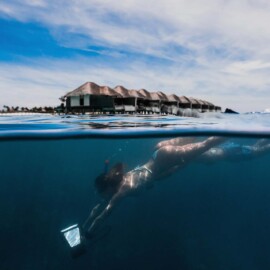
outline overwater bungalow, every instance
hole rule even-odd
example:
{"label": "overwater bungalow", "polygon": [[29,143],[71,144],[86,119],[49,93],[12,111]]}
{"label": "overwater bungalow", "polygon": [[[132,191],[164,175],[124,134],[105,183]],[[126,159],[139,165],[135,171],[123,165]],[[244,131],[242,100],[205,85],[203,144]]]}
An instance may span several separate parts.
{"label": "overwater bungalow", "polygon": [[198,100],[192,97],[189,97],[189,99],[191,102],[191,109],[193,110],[197,110],[195,111],[201,112],[202,110],[202,103]]}
{"label": "overwater bungalow", "polygon": [[121,96],[118,93],[112,89],[106,86],[100,86],[96,84],[91,82],[87,82],[81,86],[65,95],[66,101],[66,108],[67,112],[79,112],[83,113],[88,112],[114,112],[114,98]]}
{"label": "overwater bungalow", "polygon": [[131,94],[129,91],[129,90],[122,86],[117,86],[113,89],[121,96],[114,99],[115,109],[115,111],[118,112],[125,113],[125,112],[129,113],[133,113],[136,112],[137,104],[137,97],[131,95]]}
{"label": "overwater bungalow", "polygon": [[217,112],[221,112],[221,107],[219,106],[215,106],[215,111]]}
{"label": "overwater bungalow", "polygon": [[209,112],[215,112],[215,105],[207,101],[204,101],[208,104],[209,108]]}
{"label": "overwater bungalow", "polygon": [[[101,98],[95,97],[95,98],[101,102],[98,105],[102,112],[106,112],[113,113],[115,112],[115,99],[120,98],[121,98],[121,95],[111,88],[107,86],[100,86],[100,94]],[[92,97],[92,103],[90,98],[90,108],[94,108],[95,104],[95,103]],[[106,106],[105,107],[102,103],[102,100],[106,100],[108,102]]]}
{"label": "overwater bungalow", "polygon": [[95,96],[100,96],[100,87],[96,84],[91,82],[87,82],[74,90],[68,93],[63,97],[61,97],[66,99],[66,106],[67,112],[82,112],[83,108],[87,106],[90,106],[90,95]]}
{"label": "overwater bungalow", "polygon": [[200,99],[196,99],[198,103],[199,102],[201,105],[201,111],[202,113],[207,112],[209,112],[209,103],[207,101]]}
{"label": "overwater bungalow", "polygon": [[185,96],[180,96],[179,99],[180,100],[179,104],[179,108],[184,109],[192,108],[192,104],[190,100],[190,99]]}
{"label": "overwater bungalow", "polygon": [[186,96],[168,95],[160,91],[150,92],[145,89],[137,90],[129,90],[122,86],[121,85],[117,86],[113,89],[107,86],[100,86],[92,82],[87,82],[74,90],[61,97],[61,101],[66,102],[66,112],[69,113],[94,113],[98,112],[103,113],[152,113],[181,114],[185,112],[189,114],[191,109],[199,112],[212,111],[221,111],[220,107],[214,105],[210,102],[193,98],[187,98]]}
{"label": "overwater bungalow", "polygon": [[172,94],[168,96],[168,99],[170,103],[171,109],[171,113],[175,115],[177,115],[179,111],[179,105],[181,101],[179,97],[177,95],[173,94]]}
{"label": "overwater bungalow", "polygon": [[157,98],[159,98],[159,103],[160,111],[161,113],[170,114],[172,113],[171,104],[167,95],[160,91],[156,92],[153,92],[152,95],[153,95]]}
{"label": "overwater bungalow", "polygon": [[143,103],[145,108],[145,113],[152,113],[159,109],[153,109],[155,108],[159,108],[159,102],[160,104],[159,98],[158,100],[156,96],[152,96],[150,92],[144,89],[140,89],[138,92],[144,97]]}
{"label": "overwater bungalow", "polygon": [[173,114],[177,115],[179,112],[179,105],[181,102],[181,101],[180,97],[174,94],[168,95],[160,91],[158,91],[159,96],[161,97],[162,111],[165,111],[165,113],[172,114]]}
{"label": "overwater bungalow", "polygon": [[163,105],[163,101],[165,101],[164,97],[158,92],[151,92],[150,95],[151,93],[152,103],[151,101],[152,108],[152,112],[155,113],[166,113],[166,111],[162,110],[163,106],[161,105]]}
{"label": "overwater bungalow", "polygon": [[139,113],[144,113],[146,111],[145,104],[145,99],[144,95],[142,95],[139,91],[135,90],[131,89],[133,90],[128,90],[130,95],[131,96],[136,98],[136,112]]}
{"label": "overwater bungalow", "polygon": [[203,100],[199,99],[199,100],[201,103],[201,108],[203,113],[206,112],[210,111],[209,110],[209,106],[208,102],[207,102]]}

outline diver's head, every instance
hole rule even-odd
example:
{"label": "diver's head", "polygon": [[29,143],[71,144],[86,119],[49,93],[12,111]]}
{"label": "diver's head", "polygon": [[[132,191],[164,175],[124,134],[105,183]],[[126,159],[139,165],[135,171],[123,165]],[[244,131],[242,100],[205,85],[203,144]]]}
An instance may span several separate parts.
{"label": "diver's head", "polygon": [[106,171],[97,177],[95,181],[95,186],[99,194],[103,196],[111,196],[117,192],[123,179],[124,168],[122,163],[118,163],[115,165],[107,172]]}

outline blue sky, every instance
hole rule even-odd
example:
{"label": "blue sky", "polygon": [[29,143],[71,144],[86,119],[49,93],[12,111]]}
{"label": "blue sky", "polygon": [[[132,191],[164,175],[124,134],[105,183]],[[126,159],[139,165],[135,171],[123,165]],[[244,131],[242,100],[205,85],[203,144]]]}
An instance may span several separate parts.
{"label": "blue sky", "polygon": [[120,84],[131,89],[145,88],[151,91],[161,90],[166,93],[174,93],[208,100],[224,108],[229,107],[241,111],[263,110],[270,107],[270,75],[270,49],[268,45],[270,41],[269,17],[270,2],[265,0],[240,0],[236,1],[226,0],[188,0],[127,0],[122,3],[111,0],[57,0],[53,1],[37,0],[5,0],[0,2],[0,106],[7,105],[32,106],[37,105],[58,105],[59,97],[87,81],[93,81],[101,85],[115,86]]}

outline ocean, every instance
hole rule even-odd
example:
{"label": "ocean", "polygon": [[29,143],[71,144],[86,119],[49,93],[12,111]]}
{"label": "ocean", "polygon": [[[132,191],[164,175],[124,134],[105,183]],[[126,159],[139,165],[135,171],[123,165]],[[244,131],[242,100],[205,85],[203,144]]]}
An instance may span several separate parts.
{"label": "ocean", "polygon": [[[94,116],[72,116],[28,115],[20,116],[4,115],[0,116],[0,166],[1,170],[0,193],[0,270],[84,269],[103,270],[172,269],[195,270],[265,270],[270,269],[270,146],[270,114],[251,114],[229,115],[213,114],[203,114],[201,118],[186,118],[170,116]],[[104,220],[94,235],[84,240],[84,252],[78,256],[74,256],[61,230],[75,224],[82,225],[95,205],[103,200],[95,188],[95,179],[104,172],[105,160],[108,164],[108,170],[119,161],[124,164],[125,173],[141,166],[152,159],[157,143],[174,138],[190,138],[198,143],[212,136],[224,136],[224,142],[215,146],[216,149],[229,149],[224,157],[213,158],[208,161],[204,155],[188,162],[184,167],[163,176],[152,184],[148,185],[137,193],[124,197]],[[253,146],[259,147],[263,150],[255,155]]]}

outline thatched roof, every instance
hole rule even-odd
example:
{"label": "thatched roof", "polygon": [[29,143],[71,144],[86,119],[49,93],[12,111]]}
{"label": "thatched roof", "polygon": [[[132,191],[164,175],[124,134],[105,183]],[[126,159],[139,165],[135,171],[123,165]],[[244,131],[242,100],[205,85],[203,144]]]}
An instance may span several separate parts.
{"label": "thatched roof", "polygon": [[144,99],[145,99],[145,96],[142,94],[137,90],[128,90],[130,95],[130,96],[139,98]]}
{"label": "thatched roof", "polygon": [[191,103],[190,99],[185,96],[180,96],[179,99],[181,104],[190,104]]}
{"label": "thatched roof", "polygon": [[161,98],[158,94],[157,92],[151,92],[150,95],[151,95],[151,99],[154,101],[160,101],[161,99]]}
{"label": "thatched roof", "polygon": [[66,94],[65,97],[73,96],[90,95],[98,95],[115,96],[121,96],[121,95],[109,87],[107,86],[100,86],[92,82],[87,82],[76,89]]}
{"label": "thatched roof", "polygon": [[140,89],[138,92],[144,96],[144,98],[151,100],[152,100],[152,98],[151,93],[144,89]]}
{"label": "thatched roof", "polygon": [[192,97],[189,97],[189,100],[192,102],[190,103],[194,105],[197,104],[201,105],[201,102],[198,100]]}
{"label": "thatched roof", "polygon": [[169,99],[167,95],[161,91],[158,91],[157,93],[161,100],[165,101],[169,101]]}
{"label": "thatched roof", "polygon": [[64,100],[67,97],[75,96],[88,95],[104,95],[108,96],[117,97],[127,98],[131,97],[156,101],[164,101],[179,102],[180,104],[184,104],[203,105],[207,105],[211,107],[215,107],[215,105],[207,101],[193,98],[193,97],[188,98],[185,96],[178,96],[174,94],[168,95],[160,91],[154,92],[150,92],[144,89],[136,90],[129,90],[122,86],[121,85],[117,86],[113,89],[107,86],[100,86],[92,82],[87,82],[74,90],[69,92],[63,97],[60,97]]}
{"label": "thatched roof", "polygon": [[204,101],[205,103],[211,107],[212,107],[214,106],[215,105],[207,101]]}
{"label": "thatched roof", "polygon": [[203,103],[201,104],[209,107],[214,106],[213,104],[204,100],[199,100]]}
{"label": "thatched roof", "polygon": [[168,96],[168,100],[174,102],[180,102],[180,98],[176,95],[174,94],[172,94]]}
{"label": "thatched roof", "polygon": [[204,105],[204,102],[203,101],[199,99],[194,99],[196,100],[198,104],[203,105]]}
{"label": "thatched roof", "polygon": [[117,93],[121,95],[121,97],[126,98],[131,97],[129,90],[124,87],[119,85],[120,86],[116,86],[114,89]]}
{"label": "thatched roof", "polygon": [[156,92],[150,92],[152,99],[152,100],[167,101],[169,100],[167,96],[167,95],[160,91]]}
{"label": "thatched roof", "polygon": [[93,95],[99,95],[100,93],[100,86],[92,82],[87,82],[74,90],[69,92],[64,96],[66,97],[73,96],[88,95],[86,94]]}
{"label": "thatched roof", "polygon": [[103,95],[117,97],[121,97],[121,95],[117,92],[111,88],[107,86],[101,86],[100,89],[100,95]]}
{"label": "thatched roof", "polygon": [[205,101],[200,99],[198,100],[200,101],[202,105],[207,105],[209,104]]}

